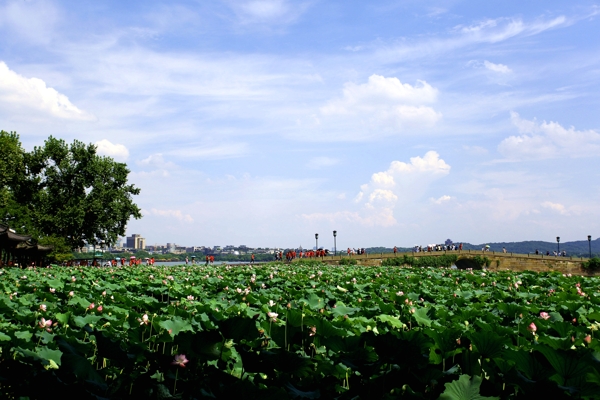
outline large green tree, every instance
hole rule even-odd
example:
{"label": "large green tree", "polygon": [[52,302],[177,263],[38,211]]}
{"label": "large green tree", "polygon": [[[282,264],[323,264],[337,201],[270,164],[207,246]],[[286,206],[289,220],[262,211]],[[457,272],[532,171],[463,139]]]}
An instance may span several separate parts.
{"label": "large green tree", "polygon": [[18,134],[14,132],[7,132],[0,129],[0,223],[4,224],[23,232],[30,232],[35,229],[31,222],[32,221],[28,204],[28,200],[31,196],[31,187],[27,178],[26,153],[22,147]]}
{"label": "large green tree", "polygon": [[[86,144],[76,140],[70,145],[63,140],[50,137],[45,141],[43,146],[37,147],[31,152],[24,152],[15,133],[2,132],[0,139],[11,145],[5,150],[0,151],[0,155],[21,153],[23,167],[10,182],[0,181],[0,190],[6,187],[7,206],[0,209],[0,220],[18,229],[24,226],[27,233],[33,235],[42,243],[62,243],[71,248],[81,247],[85,244],[115,244],[119,236],[125,235],[126,224],[131,217],[140,218],[142,213],[131,197],[138,194],[141,190],[128,183],[129,170],[125,164],[114,161],[112,158],[98,155],[93,144]],[[14,224],[11,220],[19,221],[20,226]]]}

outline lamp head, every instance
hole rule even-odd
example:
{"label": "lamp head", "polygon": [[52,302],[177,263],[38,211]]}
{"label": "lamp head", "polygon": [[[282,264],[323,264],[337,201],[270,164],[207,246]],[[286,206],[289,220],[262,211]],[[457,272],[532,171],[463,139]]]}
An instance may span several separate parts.
{"label": "lamp head", "polygon": [[557,242],[560,242],[560,237],[557,236],[556,238]]}
{"label": "lamp head", "polygon": [[336,237],[337,236],[337,232],[335,229],[333,232],[333,236]]}
{"label": "lamp head", "polygon": [[589,242],[590,240],[591,242],[591,235],[589,235],[587,237]]}
{"label": "lamp head", "polygon": [[318,239],[318,233],[315,234],[315,239]]}

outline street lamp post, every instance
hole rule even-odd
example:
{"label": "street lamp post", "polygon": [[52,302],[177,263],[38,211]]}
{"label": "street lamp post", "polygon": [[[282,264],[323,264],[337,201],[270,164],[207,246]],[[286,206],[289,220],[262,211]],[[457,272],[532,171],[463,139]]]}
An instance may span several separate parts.
{"label": "street lamp post", "polygon": [[588,238],[589,250],[589,256],[590,260],[592,258],[591,251],[591,235],[588,235],[587,238]]}
{"label": "street lamp post", "polygon": [[558,256],[560,256],[560,237],[556,236],[558,237],[556,237],[557,243]]}
{"label": "street lamp post", "polygon": [[316,247],[315,250],[318,250],[318,233],[316,233],[315,236],[316,243]]}
{"label": "street lamp post", "polygon": [[334,255],[337,255],[337,251],[336,242],[337,231],[335,230],[333,231],[334,243]]}

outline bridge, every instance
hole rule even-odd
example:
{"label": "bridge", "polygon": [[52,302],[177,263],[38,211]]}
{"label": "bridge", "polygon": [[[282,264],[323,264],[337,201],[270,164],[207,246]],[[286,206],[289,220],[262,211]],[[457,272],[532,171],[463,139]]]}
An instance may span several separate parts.
{"label": "bridge", "polygon": [[341,260],[351,258],[356,260],[359,265],[372,266],[381,265],[384,259],[391,258],[402,258],[405,256],[418,258],[428,256],[456,255],[458,258],[456,265],[461,268],[473,268],[477,265],[473,260],[475,256],[487,257],[491,262],[487,270],[494,271],[502,270],[523,271],[527,270],[540,272],[553,271],[578,275],[592,276],[595,274],[582,268],[582,264],[588,258],[578,257],[568,257],[550,255],[522,254],[508,252],[465,250],[460,250],[452,251],[447,251],[416,252],[388,253],[375,253],[349,256],[344,254],[323,257],[323,262],[334,265],[339,265]]}

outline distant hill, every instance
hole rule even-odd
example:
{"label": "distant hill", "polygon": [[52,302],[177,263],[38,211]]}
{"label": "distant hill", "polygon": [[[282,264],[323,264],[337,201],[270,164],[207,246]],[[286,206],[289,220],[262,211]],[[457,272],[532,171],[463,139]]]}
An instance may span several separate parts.
{"label": "distant hill", "polygon": [[[521,253],[522,254],[533,253],[537,250],[544,254],[548,251],[552,254],[557,248],[557,242],[533,241],[524,241],[522,242],[508,242],[486,243],[474,245],[469,243],[463,243],[463,249],[481,250],[485,245],[489,245],[491,251],[502,251],[503,248],[506,248],[507,252]],[[560,243],[560,251],[566,251],[568,256],[576,256],[589,257],[589,245],[587,239],[586,240]],[[600,238],[591,241],[592,256],[596,256],[600,255]]]}
{"label": "distant hill", "polygon": [[[552,255],[552,252],[557,250],[557,242],[533,241],[524,241],[520,242],[494,242],[478,244],[472,244],[463,242],[463,250],[480,250],[489,244],[491,251],[501,251],[504,247],[509,252],[524,254],[533,253],[538,250],[545,255],[548,250]],[[560,242],[560,251],[566,251],[568,256],[574,256],[589,257],[588,240],[581,240],[583,241]],[[600,238],[591,241],[592,256],[600,257]],[[382,253],[392,252],[393,248],[381,247],[366,248],[367,253]],[[398,247],[398,252],[405,252],[412,251],[412,248],[402,248]],[[454,241],[457,245],[461,241]]]}

